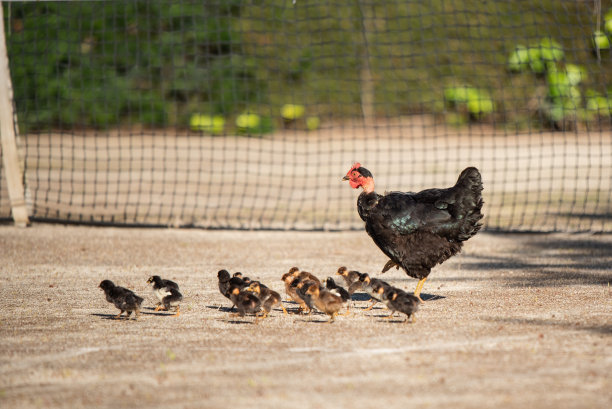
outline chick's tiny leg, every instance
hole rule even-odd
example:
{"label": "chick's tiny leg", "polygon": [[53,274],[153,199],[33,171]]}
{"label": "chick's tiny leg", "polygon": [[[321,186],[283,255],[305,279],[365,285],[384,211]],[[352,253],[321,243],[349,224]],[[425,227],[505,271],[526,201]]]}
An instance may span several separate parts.
{"label": "chick's tiny leg", "polygon": [[395,312],[396,311],[392,311],[390,315],[383,317],[381,318],[386,319],[390,319],[394,316]]}
{"label": "chick's tiny leg", "polygon": [[119,311],[121,312],[117,315],[113,317],[116,319],[120,319],[122,314],[123,314],[124,311],[122,310]]}
{"label": "chick's tiny leg", "polygon": [[427,279],[427,276],[419,281],[415,290],[414,295],[419,298],[419,299],[422,303],[423,301],[420,296],[420,294],[424,285],[424,284]]}
{"label": "chick's tiny leg", "polygon": [[156,312],[162,309],[163,308],[161,304],[158,304],[155,309],[154,311]]}
{"label": "chick's tiny leg", "polygon": [[288,315],[288,313],[283,304],[282,303],[281,301],[280,307],[282,308],[284,315]]}
{"label": "chick's tiny leg", "polygon": [[364,311],[368,311],[372,309],[374,305],[378,303],[378,301],[372,299],[371,302],[370,306],[365,309],[364,310]]}
{"label": "chick's tiny leg", "polygon": [[346,312],[342,314],[337,314],[340,316],[347,316],[351,314],[350,309],[350,308],[347,304],[347,307]]}
{"label": "chick's tiny leg", "polygon": [[181,316],[180,315],[180,306],[177,306],[176,310],[176,314],[172,315],[175,317]]}

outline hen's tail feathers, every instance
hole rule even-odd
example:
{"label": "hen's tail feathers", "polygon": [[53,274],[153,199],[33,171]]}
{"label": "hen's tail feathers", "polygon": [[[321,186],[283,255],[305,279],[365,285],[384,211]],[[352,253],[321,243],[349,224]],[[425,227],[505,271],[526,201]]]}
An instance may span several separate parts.
{"label": "hen's tail feathers", "polygon": [[460,205],[463,209],[463,216],[466,222],[462,224],[460,233],[458,237],[460,241],[464,241],[475,235],[483,225],[480,221],[483,217],[481,211],[483,204],[482,194],[483,186],[480,172],[474,167],[469,167],[462,171],[458,179],[455,187],[459,190],[461,197],[459,200]]}

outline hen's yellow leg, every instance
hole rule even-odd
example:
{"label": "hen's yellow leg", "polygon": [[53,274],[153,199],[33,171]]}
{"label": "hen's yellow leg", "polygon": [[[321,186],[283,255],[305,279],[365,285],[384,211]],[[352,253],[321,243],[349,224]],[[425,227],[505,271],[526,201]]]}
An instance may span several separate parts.
{"label": "hen's yellow leg", "polygon": [[427,276],[419,281],[415,290],[414,295],[419,298],[419,299],[422,303],[423,301],[420,296],[420,294],[424,285],[424,284],[427,279]]}

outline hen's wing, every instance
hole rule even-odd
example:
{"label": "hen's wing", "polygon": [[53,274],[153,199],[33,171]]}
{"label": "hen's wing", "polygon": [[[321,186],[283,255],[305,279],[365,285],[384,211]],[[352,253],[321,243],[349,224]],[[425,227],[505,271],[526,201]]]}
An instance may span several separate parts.
{"label": "hen's wing", "polygon": [[398,234],[404,235],[411,234],[417,231],[425,231],[438,234],[447,230],[452,226],[454,219],[447,204],[441,200],[441,190],[431,188],[428,192],[424,191],[417,194],[412,193],[392,192],[380,198],[376,208],[371,211],[367,222],[374,231],[380,232],[391,230]]}

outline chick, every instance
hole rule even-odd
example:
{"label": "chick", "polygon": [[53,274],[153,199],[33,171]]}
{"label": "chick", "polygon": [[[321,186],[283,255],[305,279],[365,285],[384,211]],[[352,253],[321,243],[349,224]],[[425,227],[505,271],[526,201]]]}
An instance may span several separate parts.
{"label": "chick", "polygon": [[387,318],[390,318],[396,311],[407,315],[405,322],[412,317],[412,323],[415,319],[413,314],[416,313],[421,302],[419,297],[396,288],[390,290],[381,292],[383,301],[392,312],[392,314]]}
{"label": "chick", "polygon": [[316,276],[309,272],[303,271],[298,272],[300,273],[294,273],[295,276],[296,274],[296,278],[305,281],[305,280],[309,280],[313,281],[321,286],[321,282]]}
{"label": "chick", "polygon": [[179,291],[179,287],[177,283],[171,280],[163,279],[159,275],[155,275],[148,278],[147,283],[152,285],[153,292],[159,301],[154,311],[159,311],[163,305],[163,299],[170,290],[170,289],[174,289],[177,293]]}
{"label": "chick", "polygon": [[294,280],[295,280],[297,275],[296,272],[299,272],[299,269],[296,267],[292,267],[289,271],[283,275],[281,279],[285,284],[285,288],[286,292],[290,299],[297,303],[299,306],[298,311],[306,310],[307,306],[302,298],[297,294],[296,287],[291,286]]}
{"label": "chick", "polygon": [[382,289],[391,288],[391,285],[382,280],[370,277],[367,273],[361,275],[359,280],[362,282],[362,288],[369,294],[372,299],[372,303],[369,307],[365,309],[367,311],[372,309],[375,304],[382,301],[382,296],[377,291],[382,285]]}
{"label": "chick", "polygon": [[[218,281],[219,289],[222,295],[231,300],[230,296],[233,289],[237,288],[240,290],[244,289],[247,285],[241,277],[235,275],[241,273],[235,273],[232,278],[227,270],[223,269],[218,271]],[[233,309],[235,305],[233,303],[232,307]]]}
{"label": "chick", "polygon": [[285,308],[282,304],[281,297],[279,293],[270,289],[256,281],[254,281],[245,289],[248,291],[254,292],[255,294],[260,300],[262,304],[263,312],[261,318],[266,318],[274,306],[280,305],[280,306],[286,316],[287,312]]}
{"label": "chick", "polygon": [[104,291],[107,301],[114,304],[121,312],[114,318],[119,319],[124,311],[126,312],[126,318],[130,318],[129,317],[133,311],[135,314],[133,319],[137,320],[143,299],[130,290],[123,287],[117,286],[110,280],[103,280],[98,287]]}
{"label": "chick", "polygon": [[232,315],[234,316],[238,315],[242,317],[247,313],[251,314],[255,314],[260,311],[261,307],[261,300],[252,292],[240,290],[238,287],[234,287],[231,291],[230,298],[238,310],[238,313]]}
{"label": "chick", "polygon": [[349,311],[349,305],[348,300],[350,302],[351,296],[347,290],[342,287],[338,285],[332,277],[327,277],[325,282],[325,286],[328,290],[337,295],[341,297],[343,301],[347,303],[347,315]]}
{"label": "chick", "polygon": [[320,283],[313,280],[307,279],[301,279],[298,277],[293,281],[291,285],[295,290],[300,299],[305,303],[308,308],[307,314],[310,315],[314,306],[314,302],[311,295],[306,292],[310,286],[315,286],[320,287]]}
{"label": "chick", "polygon": [[233,278],[237,278],[242,280],[246,285],[250,284],[252,280],[247,276],[242,276],[244,275],[240,272],[235,272],[232,276]]}
{"label": "chick", "polygon": [[180,303],[183,299],[182,295],[176,288],[166,287],[163,291],[162,306],[167,311],[174,307],[176,312],[174,316],[177,317],[180,315]]}
{"label": "chick", "polygon": [[329,323],[334,322],[336,316],[343,305],[343,301],[341,297],[318,285],[310,285],[306,291],[312,298],[317,309],[330,316]]}
{"label": "chick", "polygon": [[229,299],[229,295],[230,291],[229,290],[231,277],[228,271],[224,269],[220,270],[219,270],[217,275],[218,279],[218,284],[219,290],[221,294]]}
{"label": "chick", "polygon": [[359,280],[362,274],[357,271],[348,271],[347,267],[343,266],[338,269],[336,274],[342,276],[345,281],[349,294],[351,295],[362,288],[362,282]]}

